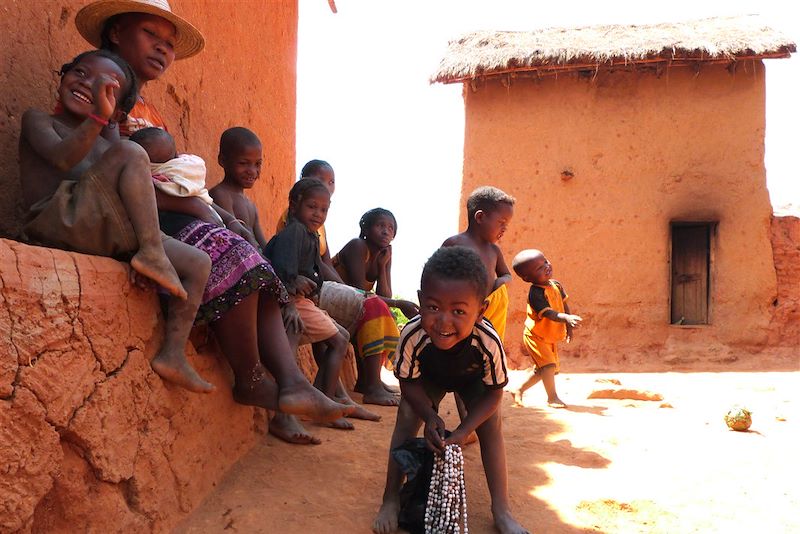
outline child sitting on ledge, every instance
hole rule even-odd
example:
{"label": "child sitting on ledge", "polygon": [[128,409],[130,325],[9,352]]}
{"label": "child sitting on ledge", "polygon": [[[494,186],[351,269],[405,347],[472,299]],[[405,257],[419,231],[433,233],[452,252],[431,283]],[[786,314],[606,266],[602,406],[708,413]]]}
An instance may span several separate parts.
{"label": "child sitting on ledge", "polygon": [[101,134],[125,116],[137,99],[136,78],[129,65],[115,54],[103,50],[84,52],[62,67],[58,93],[61,105],[59,111],[52,115],[31,108],[23,114],[20,144],[20,170],[23,198],[28,214],[22,238],[31,242],[83,253],[127,259],[135,271],[163,287],[172,295],[169,313],[166,320],[164,345],[150,364],[163,379],[195,392],[212,392],[215,387],[203,380],[186,361],[185,346],[210,269],[209,258],[160,234],[154,192],[149,180],[148,157],[140,146],[128,141],[109,142]]}

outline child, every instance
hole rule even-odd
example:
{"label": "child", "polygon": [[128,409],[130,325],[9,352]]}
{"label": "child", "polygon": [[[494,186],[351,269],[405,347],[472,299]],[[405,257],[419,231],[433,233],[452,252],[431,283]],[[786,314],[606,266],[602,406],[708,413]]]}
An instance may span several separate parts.
{"label": "child", "polygon": [[199,156],[188,154],[177,154],[174,138],[166,130],[155,127],[148,127],[135,132],[130,136],[129,140],[138,144],[144,148],[150,160],[150,169],[154,186],[159,190],[169,195],[179,197],[196,197],[200,199],[208,206],[211,216],[217,218],[218,225],[224,225],[222,220],[212,206],[214,202],[205,186],[206,176],[206,169],[205,162]]}
{"label": "child", "polygon": [[544,385],[548,398],[548,406],[556,408],[566,408],[566,404],[557,396],[554,377],[559,371],[559,361],[556,344],[565,338],[568,344],[573,337],[573,329],[580,326],[582,318],[576,315],[572,315],[566,302],[567,296],[560,283],[551,279],[552,266],[541,251],[529,248],[516,255],[512,264],[515,273],[526,282],[532,284],[528,296],[527,315],[523,337],[524,344],[535,364],[535,371],[530,370],[526,379],[520,387],[512,392],[515,403],[521,405],[524,392],[541,380]]}
{"label": "child", "polygon": [[[335,399],[339,383],[339,373],[349,339],[347,335],[312,299],[317,298],[321,285],[319,242],[317,231],[324,224],[330,204],[330,192],[320,181],[309,179],[301,179],[290,189],[288,218],[286,227],[272,238],[263,250],[292,297],[303,323],[305,341],[312,343],[324,341],[326,346],[318,360],[319,368],[315,385],[331,399]],[[334,428],[353,429],[353,425],[343,417],[331,423]]]}
{"label": "child", "polygon": [[89,254],[128,258],[134,270],[162,286],[171,294],[173,303],[167,316],[164,345],[150,364],[162,378],[193,391],[210,393],[215,387],[201,379],[185,359],[184,348],[209,270],[208,259],[181,244],[162,237],[159,231],[153,189],[146,177],[149,173],[147,156],[138,145],[125,141],[110,143],[101,134],[122,119],[136,100],[136,78],[129,66],[115,54],[105,51],[90,51],[81,54],[62,67],[58,93],[61,105],[57,113],[50,115],[32,108],[23,114],[20,144],[20,165],[23,200],[28,209],[27,222],[23,229],[24,238],[37,243]]}
{"label": "child", "polygon": [[259,178],[263,161],[262,156],[262,144],[254,132],[242,127],[233,127],[224,131],[220,139],[218,162],[224,171],[224,177],[221,183],[214,187],[210,193],[216,203],[227,211],[235,215],[254,235],[257,242],[262,250],[266,246],[267,242],[260,224],[256,207],[244,194],[244,190],[252,188]]}
{"label": "child", "polygon": [[375,208],[365,213],[359,221],[360,235],[347,243],[332,260],[335,267],[343,280],[350,286],[366,291],[375,290],[376,295],[369,296],[364,302],[364,312],[360,321],[356,324],[353,344],[357,355],[358,375],[355,390],[363,394],[363,402],[389,406],[399,406],[399,399],[395,392],[388,391],[380,376],[382,365],[396,350],[399,331],[389,307],[398,307],[408,318],[419,314],[418,306],[410,301],[392,298],[391,267],[392,252],[391,243],[396,236],[397,222],[391,211],[381,208]]}
{"label": "child", "polygon": [[473,191],[468,198],[467,203],[468,226],[465,231],[447,239],[442,246],[460,245],[473,249],[481,258],[489,274],[490,291],[488,298],[489,303],[485,315],[503,340],[504,336],[507,316],[508,298],[507,284],[511,281],[511,275],[497,243],[505,232],[512,218],[515,199],[499,189],[491,186],[482,186]]}
{"label": "child", "polygon": [[[438,249],[423,267],[419,294],[420,316],[409,321],[402,331],[395,361],[395,373],[400,381],[402,397],[390,446],[390,451],[415,435],[424,422],[424,435],[429,447],[440,453],[450,444],[462,444],[470,433],[477,431],[481,446],[481,456],[492,502],[492,511],[496,528],[503,534],[528,532],[512,517],[508,496],[506,460],[500,411],[503,389],[507,382],[504,350],[498,335],[483,315],[486,308],[487,272],[480,257],[470,248],[458,246]],[[382,505],[373,524],[373,531],[379,534],[393,533],[398,528],[399,495],[403,479],[399,466],[390,455]],[[437,412],[439,403],[447,391],[456,391],[465,401],[468,409],[466,416],[449,437],[445,438],[445,425]]]}

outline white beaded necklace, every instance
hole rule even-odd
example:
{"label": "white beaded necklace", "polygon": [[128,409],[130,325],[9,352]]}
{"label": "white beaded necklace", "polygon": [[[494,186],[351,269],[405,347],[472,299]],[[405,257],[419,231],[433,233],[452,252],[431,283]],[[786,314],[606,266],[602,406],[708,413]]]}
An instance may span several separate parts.
{"label": "white beaded necklace", "polygon": [[436,455],[433,468],[425,513],[425,534],[446,534],[461,533],[460,524],[463,520],[463,534],[468,534],[466,494],[464,475],[464,460],[462,451],[459,445],[452,444],[446,447],[443,455]]}

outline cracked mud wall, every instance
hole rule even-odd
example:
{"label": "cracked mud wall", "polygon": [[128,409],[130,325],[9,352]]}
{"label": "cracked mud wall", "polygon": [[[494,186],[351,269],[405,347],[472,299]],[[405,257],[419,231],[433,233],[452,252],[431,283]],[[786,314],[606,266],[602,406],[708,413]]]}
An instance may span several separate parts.
{"label": "cracked mud wall", "polygon": [[[206,47],[198,56],[175,62],[162,78],[147,85],[143,93],[161,112],[181,151],[200,155],[207,161],[209,189],[222,179],[221,171],[216,162],[219,136],[229,126],[249,127],[261,138],[264,149],[264,163],[260,179],[249,193],[259,210],[264,228],[272,230],[286,203],[286,196],[295,176],[295,120],[296,98],[297,4],[295,0],[281,1],[239,0],[229,3],[216,0],[170,0],[171,9],[200,28],[206,39]],[[3,0],[0,4],[0,111],[0,237],[15,237],[20,226],[19,185],[17,151],[21,115],[27,108],[52,109],[60,66],[76,55],[90,47],[78,34],[74,24],[75,13],[91,0]]]}
{"label": "cracked mud wall", "polygon": [[191,363],[219,390],[210,396],[194,394],[164,383],[148,366],[164,334],[156,295],[132,287],[128,281],[128,266],[113,260],[24,245],[0,239],[0,532],[27,531],[46,532],[71,530],[79,524],[86,531],[166,531],[199,503],[232,464],[253,445],[262,418],[256,410],[234,404],[230,394],[230,372],[213,345],[206,345],[200,331],[187,349]]}

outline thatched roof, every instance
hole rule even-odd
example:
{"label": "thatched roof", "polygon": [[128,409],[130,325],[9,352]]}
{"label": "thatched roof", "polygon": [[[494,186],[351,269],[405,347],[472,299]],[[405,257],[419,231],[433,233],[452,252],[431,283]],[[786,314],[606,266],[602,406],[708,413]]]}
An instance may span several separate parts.
{"label": "thatched roof", "polygon": [[472,79],[526,71],[540,73],[602,68],[643,63],[701,62],[786,57],[796,50],[795,43],[779,32],[769,27],[757,16],[743,16],[647,25],[616,25],[575,28],[550,28],[524,32],[518,31],[482,31],[470,33],[450,43],[447,53],[430,82],[455,83]]}

